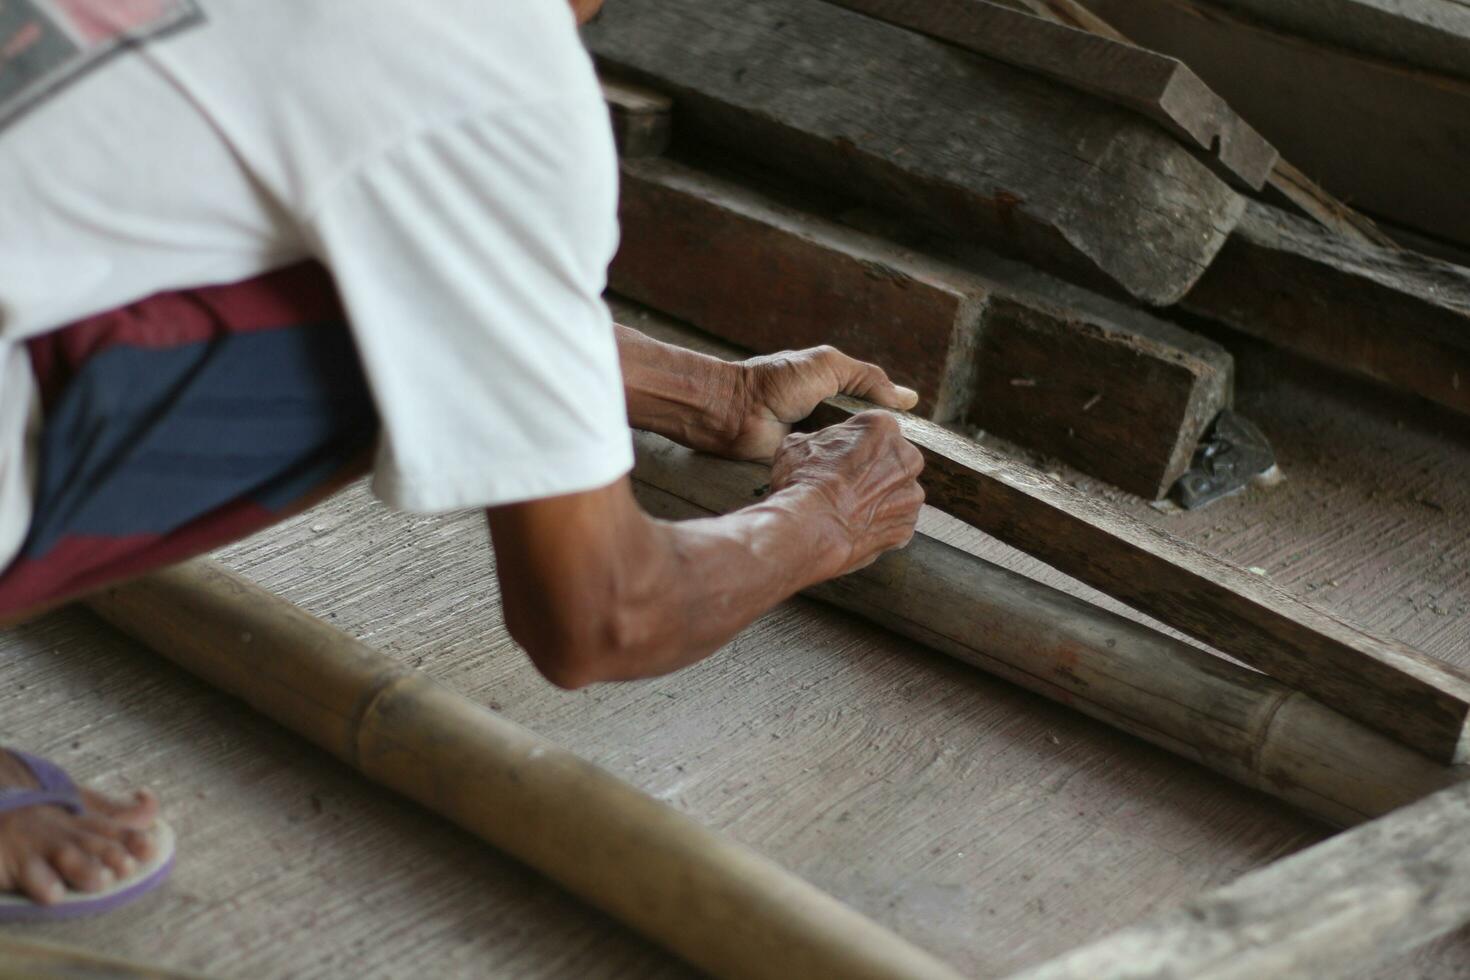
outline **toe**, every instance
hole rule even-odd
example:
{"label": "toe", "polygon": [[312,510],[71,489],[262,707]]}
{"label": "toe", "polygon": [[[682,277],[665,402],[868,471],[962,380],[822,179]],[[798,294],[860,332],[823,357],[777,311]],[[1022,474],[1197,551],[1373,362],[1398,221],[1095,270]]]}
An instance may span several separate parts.
{"label": "toe", "polygon": [[71,889],[88,893],[99,891],[111,885],[115,880],[113,873],[97,858],[87,853],[77,843],[69,842],[55,849],[51,855],[51,865]]}
{"label": "toe", "polygon": [[79,846],[87,853],[112,872],[116,879],[124,879],[129,877],[136,871],[137,862],[124,845],[109,837],[96,834],[85,834],[78,841]]}
{"label": "toe", "polygon": [[66,888],[61,878],[49,863],[39,855],[32,855],[21,863],[17,877],[18,883],[23,894],[38,904],[51,905],[61,901],[65,897]]}
{"label": "toe", "polygon": [[150,790],[140,790],[128,799],[119,799],[87,790],[82,790],[83,802],[88,813],[98,815],[117,822],[128,828],[136,830],[147,830],[152,828],[158,816],[158,800]]}

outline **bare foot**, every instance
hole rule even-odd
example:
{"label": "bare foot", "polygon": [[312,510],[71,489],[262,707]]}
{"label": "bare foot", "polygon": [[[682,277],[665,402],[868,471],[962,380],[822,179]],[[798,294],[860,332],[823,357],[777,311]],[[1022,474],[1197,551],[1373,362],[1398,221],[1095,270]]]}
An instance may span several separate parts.
{"label": "bare foot", "polygon": [[[17,892],[40,904],[49,905],[61,901],[68,890],[87,893],[102,891],[135,872],[140,863],[153,858],[155,844],[147,831],[154,826],[159,806],[152,792],[137,792],[132,800],[121,801],[82,788],[83,813],[73,814],[58,805],[34,806],[0,814],[0,892]],[[0,788],[34,788],[36,783],[28,768],[8,752],[0,748]]]}

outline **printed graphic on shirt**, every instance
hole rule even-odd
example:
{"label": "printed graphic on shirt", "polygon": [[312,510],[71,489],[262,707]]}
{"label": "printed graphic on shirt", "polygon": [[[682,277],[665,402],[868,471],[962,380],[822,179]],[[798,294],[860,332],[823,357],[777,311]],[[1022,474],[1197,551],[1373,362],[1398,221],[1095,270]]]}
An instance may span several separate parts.
{"label": "printed graphic on shirt", "polygon": [[203,15],[194,0],[0,0],[0,129],[119,52],[178,29],[202,21]]}

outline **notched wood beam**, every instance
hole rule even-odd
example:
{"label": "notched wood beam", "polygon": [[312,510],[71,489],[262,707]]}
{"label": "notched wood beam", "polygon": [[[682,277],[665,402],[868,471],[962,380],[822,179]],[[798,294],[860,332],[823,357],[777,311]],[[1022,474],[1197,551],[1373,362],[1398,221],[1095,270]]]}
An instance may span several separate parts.
{"label": "notched wood beam", "polygon": [[600,80],[605,102],[608,106],[615,140],[620,156],[631,159],[661,156],[671,142],[673,99],[656,90],[603,75]]}

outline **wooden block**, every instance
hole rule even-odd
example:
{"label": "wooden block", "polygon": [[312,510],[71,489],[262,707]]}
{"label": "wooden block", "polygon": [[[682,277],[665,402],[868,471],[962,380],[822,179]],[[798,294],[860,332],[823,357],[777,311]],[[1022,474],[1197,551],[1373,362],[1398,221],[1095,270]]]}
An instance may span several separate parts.
{"label": "wooden block", "polygon": [[883,366],[900,382],[921,392],[920,414],[943,421],[965,419],[1151,499],[1161,496],[1187,467],[1192,449],[1216,414],[1230,402],[1232,361],[1221,347],[1146,314],[1011,262],[973,253],[962,270],[848,228],[786,208],[746,188],[663,161],[641,161],[623,164],[622,245],[609,273],[615,291],[749,349],[765,352],[827,343]]}
{"label": "wooden block", "polygon": [[1193,150],[1214,172],[1251,190],[1262,190],[1277,158],[1277,151],[1179,60],[1140,47],[1087,32],[983,0],[827,0],[838,5],[902,26],[1092,93],[1152,119]]}
{"label": "wooden block", "polygon": [[957,419],[970,404],[972,363],[987,292],[983,284],[959,271],[867,235],[791,210],[734,184],[664,161],[624,163],[620,206],[622,243],[608,274],[613,290],[749,349],[764,353],[831,343],[852,356],[881,363],[896,381],[921,392],[920,413],[939,420]]}
{"label": "wooden block", "polygon": [[1012,980],[1107,980],[1148,977],[1154,980],[1249,980],[1253,978],[1359,976],[1470,922],[1470,785],[1457,786],[1258,870],[1154,920],[1129,928],[1035,968],[1013,975]]}
{"label": "wooden block", "polygon": [[1151,500],[1163,497],[1189,466],[1194,449],[1219,412],[1232,403],[1233,359],[1221,346],[1140,311],[1007,262],[991,262],[978,270],[994,284],[977,355],[973,397],[967,420],[986,430],[1061,459],[1070,465]]}
{"label": "wooden block", "polygon": [[1182,304],[1184,309],[1327,365],[1390,385],[1462,413],[1470,413],[1470,270],[1408,251],[1388,251],[1346,243],[1308,222],[1254,202],[1215,264]]}
{"label": "wooden block", "polygon": [[1457,0],[1234,0],[1217,0],[1221,6],[1232,8],[1271,25],[1305,37],[1420,68],[1470,78],[1470,7]]}
{"label": "wooden block", "polygon": [[1077,280],[1115,284],[1141,300],[1162,305],[1177,301],[1208,265],[1244,207],[1241,198],[1166,134],[1136,115],[1052,82],[957,50],[951,46],[816,0],[737,0],[713,5],[697,0],[621,0],[583,33],[603,66],[661,87],[676,98],[681,134],[709,146],[754,158],[808,181],[819,182],[969,241],[979,240]]}
{"label": "wooden block", "polygon": [[1209,4],[1177,0],[1090,0],[1088,6],[1133,40],[1182,59],[1279,148],[1281,154],[1337,195],[1350,199],[1355,206],[1399,223],[1463,243],[1470,243],[1470,196],[1463,192],[1470,133],[1470,81],[1418,70],[1282,33]]}
{"label": "wooden block", "polygon": [[600,80],[605,100],[609,108],[615,140],[620,156],[632,159],[660,156],[667,148],[671,140],[672,99],[656,90],[603,76]]}
{"label": "wooden block", "polygon": [[[1442,762],[1462,762],[1467,758],[1467,724],[1470,720],[1470,675],[1397,642],[1374,637],[1286,593],[1262,578],[1214,557],[1095,498],[929,422],[910,416],[899,418],[905,434],[926,456],[923,480],[929,503],[1233,657]],[[854,399],[839,398],[825,403],[811,418],[815,425],[831,424],[870,406]]]}

